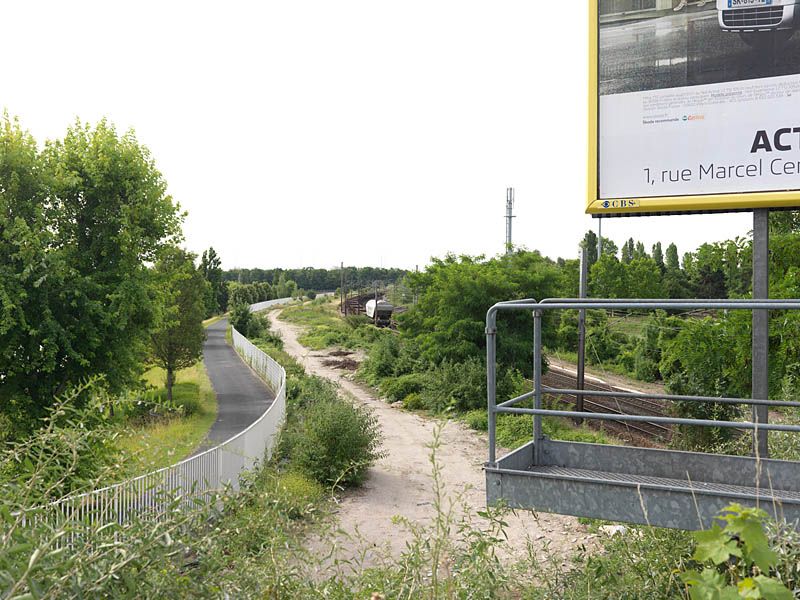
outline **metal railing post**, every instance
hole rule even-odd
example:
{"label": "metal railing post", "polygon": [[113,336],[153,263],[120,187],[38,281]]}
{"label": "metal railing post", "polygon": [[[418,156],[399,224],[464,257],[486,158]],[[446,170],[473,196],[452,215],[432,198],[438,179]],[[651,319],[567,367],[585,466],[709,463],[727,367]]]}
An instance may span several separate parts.
{"label": "metal railing post", "polygon": [[487,363],[487,391],[488,413],[489,457],[488,463],[492,467],[496,467],[496,352],[496,313],[493,309],[487,313],[486,322],[486,341]]}
{"label": "metal railing post", "polygon": [[[538,410],[542,410],[542,349],[541,345],[542,331],[542,311],[537,309],[533,311],[534,321],[534,347],[533,366],[534,388],[534,409]],[[542,420],[542,415],[536,414],[534,417],[533,429],[534,445],[534,465],[541,464],[541,448],[543,439]]]}
{"label": "metal railing post", "polygon": [[[768,399],[769,391],[769,311],[757,309],[752,311],[752,399]],[[767,300],[769,296],[769,209],[756,209],[753,213],[753,300]],[[768,459],[768,432],[763,430],[754,430],[753,439],[753,451],[756,456]],[[752,419],[754,423],[768,423],[768,407],[753,405],[752,410]]]}
{"label": "metal railing post", "polygon": [[[586,308],[580,308],[578,316],[578,356],[576,386],[578,390],[584,390],[585,386],[585,365],[586,319]],[[582,299],[586,298],[587,291],[588,267],[587,250],[584,246],[581,250],[580,265],[579,292],[579,297]],[[576,397],[576,404],[575,408],[576,412],[584,412],[584,395],[579,393]],[[583,419],[576,419],[576,423],[581,424]]]}

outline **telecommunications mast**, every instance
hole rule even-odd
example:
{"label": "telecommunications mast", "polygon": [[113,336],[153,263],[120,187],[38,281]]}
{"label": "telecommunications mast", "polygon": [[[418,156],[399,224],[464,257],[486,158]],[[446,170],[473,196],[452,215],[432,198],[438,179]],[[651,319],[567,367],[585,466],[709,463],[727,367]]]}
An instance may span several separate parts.
{"label": "telecommunications mast", "polygon": [[514,217],[513,213],[514,197],[514,188],[507,188],[506,209],[506,241],[505,246],[506,250],[506,254],[511,254],[513,251],[512,236],[512,220]]}

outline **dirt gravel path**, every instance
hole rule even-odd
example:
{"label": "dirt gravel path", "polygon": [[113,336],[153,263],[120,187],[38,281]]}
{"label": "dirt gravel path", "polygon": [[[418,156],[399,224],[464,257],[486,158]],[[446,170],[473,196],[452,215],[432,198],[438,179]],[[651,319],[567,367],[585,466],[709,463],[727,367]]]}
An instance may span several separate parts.
{"label": "dirt gravel path", "polygon": [[[370,552],[369,547],[387,550],[397,557],[412,536],[400,526],[392,524],[393,517],[400,516],[414,523],[429,522],[434,516],[430,447],[437,424],[443,423],[437,455],[443,467],[444,484],[450,497],[463,492],[463,500],[473,513],[485,509],[485,482],[482,467],[487,455],[487,438],[456,421],[438,421],[396,408],[376,396],[373,391],[353,381],[351,374],[323,364],[329,358],[327,352],[309,351],[296,340],[302,329],[278,319],[280,311],[268,313],[273,329],[282,335],[285,350],[302,363],[308,372],[333,381],[357,402],[370,407],[379,420],[383,435],[382,446],[385,456],[370,469],[366,482],[360,489],[342,495],[337,511],[338,525],[343,534],[336,542],[345,554],[367,550],[363,558],[368,565],[380,552]],[[590,545],[594,536],[575,518],[542,513],[535,515],[526,511],[519,511],[507,519],[510,551],[522,558],[529,540],[540,561],[549,558],[563,562],[581,544]],[[349,538],[360,538],[360,548]],[[316,543],[327,545],[332,542],[327,539]]]}

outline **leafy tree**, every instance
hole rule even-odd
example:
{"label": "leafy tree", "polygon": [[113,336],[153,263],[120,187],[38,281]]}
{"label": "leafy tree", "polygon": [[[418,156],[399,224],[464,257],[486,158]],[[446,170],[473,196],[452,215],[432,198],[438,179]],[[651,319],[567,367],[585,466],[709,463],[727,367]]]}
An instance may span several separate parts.
{"label": "leafy tree", "polygon": [[183,216],[173,203],[147,149],[139,145],[132,131],[121,136],[104,120],[94,127],[77,122],[61,141],[49,142],[42,153],[37,153],[32,139],[6,117],[0,139],[0,174],[2,178],[0,236],[3,246],[0,302],[3,306],[3,323],[0,327],[0,411],[12,410],[29,418],[40,417],[56,396],[78,382],[99,374],[112,392],[137,382],[158,311],[158,296],[150,267],[163,247],[178,241]]}
{"label": "leafy tree", "polygon": [[621,262],[624,264],[629,264],[634,257],[634,249],[635,247],[633,238],[629,238],[627,242],[622,246],[621,255]]}
{"label": "leafy tree", "polygon": [[625,266],[614,256],[608,254],[604,254],[591,269],[590,278],[591,296],[597,298],[619,298],[626,297],[628,293],[628,285]]}
{"label": "leafy tree", "polygon": [[587,252],[587,268],[590,268],[597,260],[598,256],[597,249],[598,251],[597,236],[591,229],[585,235],[581,244],[581,246],[586,248]]}
{"label": "leafy tree", "polygon": [[253,317],[248,304],[244,303],[240,304],[237,304],[232,307],[230,313],[230,322],[231,326],[243,335],[247,335]]}
{"label": "leafy tree", "polygon": [[30,423],[30,417],[40,414],[32,405],[32,398],[43,398],[58,389],[60,378],[47,376],[56,370],[71,347],[71,339],[59,314],[58,296],[69,272],[60,256],[50,251],[54,237],[45,214],[47,192],[40,157],[33,138],[6,115],[0,131],[0,412],[6,413],[8,422],[18,431]]}
{"label": "leafy tree", "polygon": [[203,276],[209,284],[206,300],[206,316],[209,317],[224,311],[228,305],[228,288],[224,280],[224,276],[221,266],[221,260],[212,246],[208,250],[203,252],[199,268]]}
{"label": "leafy tree", "polygon": [[664,294],[664,290],[661,272],[656,263],[652,258],[646,257],[635,258],[626,266],[625,281],[627,282],[625,296],[633,298],[662,298]]}
{"label": "leafy tree", "polygon": [[666,270],[666,266],[664,262],[664,257],[661,242],[658,242],[652,246],[652,257],[656,264],[659,268],[662,273]]}
{"label": "leafy tree", "polygon": [[677,246],[672,242],[668,247],[666,253],[666,268],[669,270],[679,270],[680,266]]}
{"label": "leafy tree", "polygon": [[636,242],[635,248],[633,252],[633,259],[647,258],[648,256],[643,243],[641,242]]}
{"label": "leafy tree", "polygon": [[[402,335],[419,345],[423,359],[434,364],[440,364],[444,361],[462,362],[471,357],[483,357],[485,352],[485,318],[487,309],[498,301],[531,297],[538,299],[560,295],[562,281],[556,266],[536,252],[519,251],[513,254],[487,260],[483,257],[456,256],[449,255],[443,259],[435,259],[425,272],[413,273],[408,276],[411,283],[419,292],[419,301],[400,317]],[[529,374],[532,348],[530,336],[532,321],[531,314],[519,311],[506,311],[498,317],[498,362],[502,365],[523,369]],[[543,331],[545,344],[555,341],[555,327],[545,326]],[[552,311],[545,314],[546,322],[553,322]]]}
{"label": "leafy tree", "polygon": [[191,366],[200,359],[205,338],[205,330],[202,323],[206,308],[206,292],[209,286],[202,273],[194,267],[194,256],[178,248],[168,248],[162,254],[155,266],[155,271],[165,302],[165,308],[159,327],[152,334],[152,355],[157,365],[166,371],[167,398],[171,403],[176,371]]}
{"label": "leafy tree", "polygon": [[611,240],[607,238],[603,238],[601,243],[602,247],[602,255],[608,255],[616,257],[619,250],[616,244]]}
{"label": "leafy tree", "polygon": [[769,222],[770,234],[775,234],[779,235],[800,232],[800,211],[783,211],[771,210],[769,217]]}

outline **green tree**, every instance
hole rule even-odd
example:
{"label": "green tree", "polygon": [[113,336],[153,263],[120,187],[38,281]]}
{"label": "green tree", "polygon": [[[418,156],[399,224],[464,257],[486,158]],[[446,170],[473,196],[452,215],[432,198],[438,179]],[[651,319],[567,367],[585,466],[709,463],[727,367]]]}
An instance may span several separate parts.
{"label": "green tree", "polygon": [[616,257],[619,251],[617,245],[611,240],[607,238],[603,238],[601,244],[602,255],[608,255]]}
{"label": "green tree", "polygon": [[629,238],[627,242],[623,245],[621,252],[621,259],[620,259],[623,264],[628,264],[634,257],[635,248],[635,244],[633,238]]}
{"label": "green tree", "polygon": [[591,296],[597,298],[621,298],[627,296],[628,286],[625,265],[620,262],[616,257],[605,253],[593,266],[590,273],[590,282]]}
{"label": "green tree", "polygon": [[648,256],[643,243],[639,241],[636,244],[633,253],[633,259],[647,258]]}
{"label": "green tree", "polygon": [[643,257],[641,258],[634,258],[625,268],[625,275],[626,289],[624,295],[633,298],[662,298],[664,294],[664,290],[661,272],[653,258]]}
{"label": "green tree", "polygon": [[680,270],[680,265],[678,251],[677,246],[672,242],[668,247],[666,253],[666,268],[669,270]]}
{"label": "green tree", "polygon": [[205,338],[205,330],[202,323],[206,308],[206,292],[209,286],[202,274],[194,265],[194,256],[178,248],[168,248],[163,252],[155,266],[155,271],[164,302],[164,309],[159,326],[152,334],[152,356],[156,364],[166,371],[167,398],[171,403],[175,374],[178,370],[190,367],[200,359]]}
{"label": "green tree", "polygon": [[589,268],[596,262],[598,257],[597,248],[598,244],[597,235],[590,229],[585,235],[581,243],[581,246],[586,248],[587,252],[587,268]]}
{"label": "green tree", "polygon": [[[400,317],[402,335],[419,345],[423,359],[434,364],[441,364],[444,360],[460,363],[472,357],[483,358],[485,351],[485,318],[487,310],[496,302],[518,298],[543,298],[561,295],[562,277],[556,266],[537,252],[518,251],[514,254],[491,259],[476,257],[449,255],[443,259],[435,259],[425,272],[408,274],[409,283],[419,291],[419,301]],[[504,311],[498,318],[498,363],[530,372],[532,346],[530,336],[532,321],[530,313],[519,311]],[[543,331],[545,344],[555,342],[555,327],[545,326]],[[551,310],[544,315],[547,323],[555,323],[553,314]]]}
{"label": "green tree", "polygon": [[652,246],[652,258],[656,263],[662,273],[666,270],[666,266],[664,262],[664,257],[661,242],[658,242]]}
{"label": "green tree", "polygon": [[173,245],[179,238],[183,216],[166,193],[166,184],[146,148],[139,145],[132,131],[121,136],[104,120],[95,127],[77,122],[61,141],[49,142],[42,153],[37,153],[32,139],[6,117],[2,133],[0,173],[8,182],[3,182],[0,233],[4,246],[1,259],[3,275],[1,299],[4,309],[0,338],[1,411],[10,409],[34,419],[70,386],[93,376],[101,376],[112,392],[137,382],[158,312],[158,295],[150,268],[165,245]]}
{"label": "green tree", "polygon": [[203,252],[199,268],[203,276],[209,284],[206,300],[206,316],[209,317],[224,311],[228,305],[228,287],[224,280],[224,276],[221,266],[221,261],[213,246]]}
{"label": "green tree", "polygon": [[[34,138],[20,128],[19,123],[5,115],[0,132],[0,412],[4,413],[15,432],[24,430],[41,413],[33,403],[33,399],[44,398],[56,391],[62,378],[52,375],[65,360],[80,358],[77,352],[72,352],[72,342],[60,313],[59,300],[68,272],[60,255],[51,251],[54,234],[46,219],[47,199],[46,181]],[[71,295],[67,293],[60,297],[67,301]]]}

